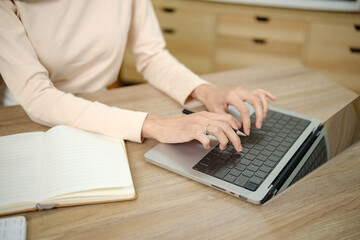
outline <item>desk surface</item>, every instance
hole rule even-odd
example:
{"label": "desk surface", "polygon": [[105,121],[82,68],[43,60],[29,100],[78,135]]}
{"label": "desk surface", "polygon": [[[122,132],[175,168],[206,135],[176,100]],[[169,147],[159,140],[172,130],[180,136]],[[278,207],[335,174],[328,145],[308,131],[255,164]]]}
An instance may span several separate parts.
{"label": "desk surface", "polygon": [[[289,188],[263,206],[256,206],[145,162],[143,154],[155,145],[157,141],[146,139],[143,144],[127,142],[128,153],[138,197],[133,201],[62,208],[39,212],[23,213],[28,222],[28,239],[215,239],[310,239],[328,238],[337,239],[341,237],[360,238],[360,153],[359,130],[359,97],[354,93],[320,76],[297,64],[283,66],[279,65],[205,75],[205,79],[225,87],[240,85],[250,88],[264,88],[275,94],[279,98],[272,105],[318,118],[327,126],[331,148],[331,153],[335,158]],[[85,98],[102,102],[114,106],[135,110],[146,111],[153,114],[172,116],[181,114],[181,107],[162,93],[146,84],[116,89],[106,92],[82,95]],[[19,106],[0,109],[0,136],[14,133],[43,130],[48,128],[32,122]],[[354,142],[356,143],[337,156],[337,154]]]}

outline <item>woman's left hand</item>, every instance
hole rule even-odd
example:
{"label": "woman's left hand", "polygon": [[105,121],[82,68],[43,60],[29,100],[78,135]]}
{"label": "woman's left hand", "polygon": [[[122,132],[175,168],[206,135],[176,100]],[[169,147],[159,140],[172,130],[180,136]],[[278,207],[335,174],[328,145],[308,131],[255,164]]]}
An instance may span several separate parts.
{"label": "woman's left hand", "polygon": [[202,102],[209,111],[219,113],[227,113],[228,105],[233,105],[240,113],[242,119],[243,129],[245,134],[249,135],[251,126],[249,110],[244,103],[245,101],[252,105],[255,111],[256,121],[255,127],[261,128],[262,123],[268,111],[268,106],[266,98],[273,100],[277,99],[271,93],[262,89],[247,90],[239,86],[234,88],[220,88],[214,85],[204,84],[199,86],[192,92],[191,96],[196,99]]}

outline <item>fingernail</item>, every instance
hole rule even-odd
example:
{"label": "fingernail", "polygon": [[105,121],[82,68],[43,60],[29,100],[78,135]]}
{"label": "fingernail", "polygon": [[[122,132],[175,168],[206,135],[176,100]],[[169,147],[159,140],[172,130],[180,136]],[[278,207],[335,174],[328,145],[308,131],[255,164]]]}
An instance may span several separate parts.
{"label": "fingernail", "polygon": [[250,135],[250,129],[246,129],[245,132],[246,135]]}
{"label": "fingernail", "polygon": [[241,144],[238,150],[238,152],[241,152],[242,151],[242,147]]}

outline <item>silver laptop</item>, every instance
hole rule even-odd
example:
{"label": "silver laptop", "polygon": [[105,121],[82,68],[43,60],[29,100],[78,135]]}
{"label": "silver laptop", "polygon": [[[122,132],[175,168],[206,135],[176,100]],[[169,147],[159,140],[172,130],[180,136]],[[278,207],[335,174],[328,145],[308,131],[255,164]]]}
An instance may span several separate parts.
{"label": "silver laptop", "polygon": [[[180,144],[158,144],[145,154],[145,159],[149,162],[234,196],[248,201],[255,204],[262,204],[270,199],[327,161],[330,157],[326,129],[321,124],[320,120],[271,106],[260,130],[254,127],[255,117],[254,110],[251,105],[247,104],[250,111],[252,124],[250,136],[241,137],[243,152],[237,153],[230,142],[226,150],[221,151],[215,138],[211,138],[211,149],[205,149],[202,144],[196,141]],[[241,120],[239,112],[233,107],[229,105],[229,113]]]}

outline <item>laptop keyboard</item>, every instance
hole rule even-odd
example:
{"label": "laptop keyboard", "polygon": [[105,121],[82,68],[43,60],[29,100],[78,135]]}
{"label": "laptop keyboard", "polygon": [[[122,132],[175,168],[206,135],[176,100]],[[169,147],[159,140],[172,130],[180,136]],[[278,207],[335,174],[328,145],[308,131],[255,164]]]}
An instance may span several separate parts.
{"label": "laptop keyboard", "polygon": [[310,123],[309,121],[277,112],[269,110],[266,118],[263,122],[261,130],[254,127],[255,117],[255,113],[250,116],[252,124],[250,137],[241,137],[243,151],[238,153],[230,142],[224,151],[220,150],[219,145],[215,147],[202,159],[192,168],[196,170],[245,188],[251,191],[255,191],[276,166],[279,162]]}

